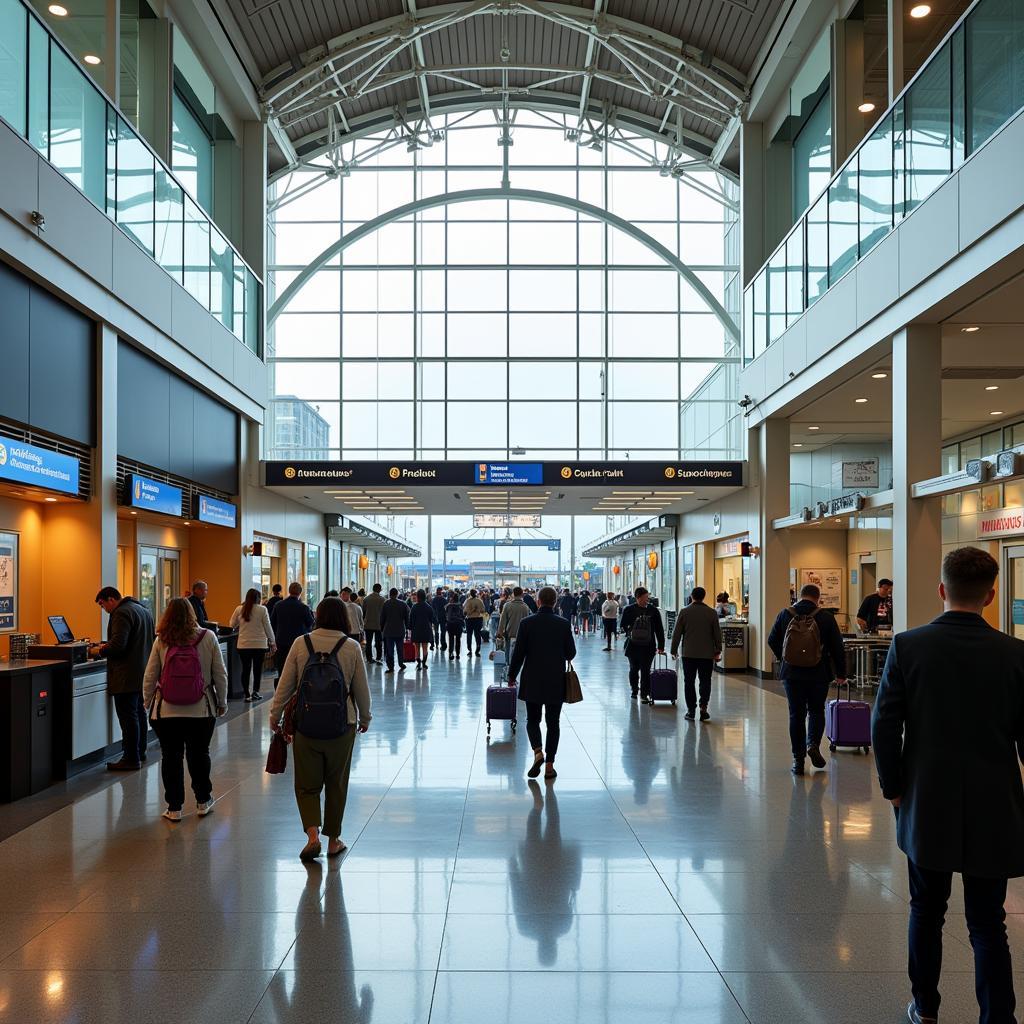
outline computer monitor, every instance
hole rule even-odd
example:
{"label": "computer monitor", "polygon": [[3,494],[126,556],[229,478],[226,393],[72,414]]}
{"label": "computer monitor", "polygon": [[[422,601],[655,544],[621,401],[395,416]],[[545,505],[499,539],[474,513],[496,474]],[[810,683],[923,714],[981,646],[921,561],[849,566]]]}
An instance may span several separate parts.
{"label": "computer monitor", "polygon": [[56,616],[48,616],[48,620],[51,627],[59,644],[69,643],[74,641],[74,636],[64,616],[54,615]]}

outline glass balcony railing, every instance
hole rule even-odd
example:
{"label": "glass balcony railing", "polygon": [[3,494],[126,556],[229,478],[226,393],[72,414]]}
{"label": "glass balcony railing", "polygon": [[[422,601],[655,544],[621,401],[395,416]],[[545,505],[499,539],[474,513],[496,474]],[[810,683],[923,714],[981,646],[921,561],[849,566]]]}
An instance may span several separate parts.
{"label": "glass balcony railing", "polygon": [[834,284],[1024,106],[1024,4],[1019,0],[977,0],[794,226],[744,291],[744,363],[756,358]]}
{"label": "glass balcony railing", "polygon": [[0,0],[0,116],[116,224],[122,231],[254,353],[262,356],[262,285],[258,278],[156,155],[34,13],[19,0]]}

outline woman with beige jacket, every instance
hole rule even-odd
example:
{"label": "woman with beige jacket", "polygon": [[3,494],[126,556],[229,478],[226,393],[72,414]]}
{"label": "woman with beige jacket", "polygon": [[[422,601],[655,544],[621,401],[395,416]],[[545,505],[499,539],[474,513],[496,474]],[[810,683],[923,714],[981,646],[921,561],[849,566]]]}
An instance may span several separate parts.
{"label": "woman with beige jacket", "polygon": [[[206,816],[213,808],[210,748],[216,718],[225,715],[227,708],[227,675],[218,640],[212,631],[199,628],[193,607],[187,599],[175,598],[170,601],[157,627],[155,641],[143,679],[143,696],[153,728],[160,742],[162,755],[161,769],[167,807],[162,816],[171,822],[181,822],[184,799],[184,761],[187,760],[199,816]],[[202,696],[194,703],[174,703],[163,698],[162,685],[165,663],[169,655],[173,655],[172,664],[176,663],[182,652],[198,661],[197,670],[201,675]]]}
{"label": "woman with beige jacket", "polygon": [[[339,856],[347,847],[341,839],[342,822],[346,801],[356,732],[366,733],[371,719],[371,701],[362,649],[358,642],[346,634],[349,622],[345,604],[337,596],[322,599],[316,610],[316,626],[310,634],[297,638],[288,653],[270,710],[270,729],[275,732],[282,732],[282,717],[288,703],[297,691],[310,656],[307,640],[317,655],[335,651],[347,692],[347,728],[340,736],[324,739],[303,735],[299,721],[292,741],[296,800],[308,842],[299,855],[303,861],[312,861],[321,855],[321,827],[328,840],[327,857]],[[325,800],[321,814],[321,792]]]}

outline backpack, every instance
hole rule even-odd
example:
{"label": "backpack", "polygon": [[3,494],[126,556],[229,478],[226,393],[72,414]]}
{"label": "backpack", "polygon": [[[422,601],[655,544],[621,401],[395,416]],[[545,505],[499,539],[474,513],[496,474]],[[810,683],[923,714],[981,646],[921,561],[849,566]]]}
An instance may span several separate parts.
{"label": "backpack", "polygon": [[329,652],[316,652],[308,634],[303,637],[308,653],[308,658],[299,681],[295,709],[295,729],[307,738],[327,740],[342,737],[351,727],[348,718],[348,702],[350,691],[337,657],[338,652],[348,637],[343,636]]}
{"label": "backpack", "polygon": [[791,617],[786,629],[783,642],[782,657],[783,661],[795,667],[808,668],[816,668],[821,663],[824,652],[820,633],[816,618],[817,611],[808,615],[800,615],[791,609],[787,609]]}
{"label": "backpack", "polygon": [[653,638],[653,634],[650,616],[645,614],[641,614],[636,617],[629,634],[629,638],[632,643],[638,645],[647,645],[651,643]]}
{"label": "backpack", "polygon": [[449,604],[446,609],[446,622],[450,625],[460,624],[464,618],[463,608],[457,604]]}
{"label": "backpack", "polygon": [[159,686],[162,701],[172,705],[193,705],[201,701],[207,688],[197,648],[207,631],[203,630],[192,644],[181,646],[170,646],[165,653]]}

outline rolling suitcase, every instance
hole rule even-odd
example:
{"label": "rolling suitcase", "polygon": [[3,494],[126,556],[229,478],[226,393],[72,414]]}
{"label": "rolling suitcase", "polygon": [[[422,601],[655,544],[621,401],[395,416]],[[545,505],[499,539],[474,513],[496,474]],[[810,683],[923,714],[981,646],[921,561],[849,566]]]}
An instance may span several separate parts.
{"label": "rolling suitcase", "polygon": [[503,684],[496,684],[488,687],[486,693],[486,711],[487,733],[490,734],[492,720],[498,721],[505,720],[510,721],[513,733],[517,727],[517,707],[518,691],[517,687]]}
{"label": "rolling suitcase", "polygon": [[411,634],[407,632],[402,649],[402,658],[403,662],[415,661],[417,657],[417,651],[416,646],[411,639]]}
{"label": "rolling suitcase", "polygon": [[668,659],[667,654],[664,659],[664,668],[653,668],[650,677],[650,697],[652,701],[663,700],[671,701],[674,705],[678,697],[678,677],[676,671],[668,667]]}
{"label": "rolling suitcase", "polygon": [[840,691],[837,686],[837,699],[829,701],[826,707],[826,734],[829,741],[829,749],[833,752],[839,747],[863,748],[865,754],[869,752],[871,741],[871,707],[868,703],[850,700],[850,683],[847,682],[847,700],[842,700]]}

